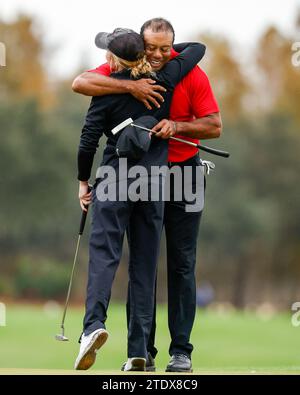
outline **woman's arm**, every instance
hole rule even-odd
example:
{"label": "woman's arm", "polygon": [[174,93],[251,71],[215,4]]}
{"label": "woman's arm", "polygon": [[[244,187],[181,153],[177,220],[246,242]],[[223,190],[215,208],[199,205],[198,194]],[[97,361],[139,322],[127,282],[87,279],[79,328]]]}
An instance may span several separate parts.
{"label": "woman's arm", "polygon": [[87,182],[90,177],[94,156],[98,147],[98,143],[101,136],[102,136],[105,129],[106,117],[106,113],[105,109],[107,102],[104,97],[93,97],[89,108],[86,116],[85,123],[82,129],[78,151],[77,159],[78,169],[78,180]]}
{"label": "woman's arm", "polygon": [[[190,46],[191,42],[185,42],[181,43],[173,44],[173,48],[176,52],[180,53],[188,47]],[[200,43],[201,46],[202,44],[204,48],[204,52],[206,48],[205,45]]]}
{"label": "woman's arm", "polygon": [[93,97],[85,119],[85,123],[82,130],[78,151],[77,159],[78,169],[79,191],[78,196],[82,210],[87,211],[86,206],[91,203],[91,193],[88,189],[88,180],[90,177],[93,161],[98,145],[99,140],[103,133],[106,118],[105,105],[106,100],[100,97]]}
{"label": "woman's arm", "polygon": [[174,88],[184,76],[196,66],[203,57],[205,53],[206,47],[205,45],[198,43],[183,43],[174,45],[174,49],[177,50],[182,49],[181,53],[171,60],[157,73],[158,81],[164,82],[170,89],[174,89]]}

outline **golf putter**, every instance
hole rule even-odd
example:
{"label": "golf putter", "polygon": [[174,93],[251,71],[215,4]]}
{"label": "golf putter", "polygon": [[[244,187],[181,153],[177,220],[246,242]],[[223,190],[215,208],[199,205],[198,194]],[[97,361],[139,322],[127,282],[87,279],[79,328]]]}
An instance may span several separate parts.
{"label": "golf putter", "polygon": [[[67,295],[61,323],[61,333],[56,335],[55,334],[55,339],[59,341],[67,341],[70,339],[69,338],[65,336],[65,330],[64,323],[68,306],[72,285],[75,266],[76,264],[79,247],[81,236],[83,233],[86,221],[87,216],[87,212],[88,211],[82,211],[82,213],[79,231],[76,248],[73,264],[69,283]],[[90,185],[89,184],[88,191],[89,193],[92,189],[92,186]],[[88,210],[89,205],[86,206],[86,209]]]}
{"label": "golf putter", "polygon": [[[198,148],[209,153],[228,158],[230,155],[228,152],[219,150],[192,142],[180,138],[174,137],[170,137],[170,139],[184,143]],[[155,134],[151,129],[135,124],[133,122],[132,118],[129,118],[124,121],[112,129],[111,131],[114,135],[129,125]]]}

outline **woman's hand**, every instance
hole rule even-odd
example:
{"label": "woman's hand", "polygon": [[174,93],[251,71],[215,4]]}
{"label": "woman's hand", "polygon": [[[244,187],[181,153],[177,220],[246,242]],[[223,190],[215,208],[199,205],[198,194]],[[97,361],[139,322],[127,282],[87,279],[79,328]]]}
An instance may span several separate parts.
{"label": "woman's hand", "polygon": [[79,195],[80,205],[83,211],[87,211],[87,208],[84,206],[88,206],[91,202],[91,198],[92,192],[88,192],[88,181],[79,181]]}

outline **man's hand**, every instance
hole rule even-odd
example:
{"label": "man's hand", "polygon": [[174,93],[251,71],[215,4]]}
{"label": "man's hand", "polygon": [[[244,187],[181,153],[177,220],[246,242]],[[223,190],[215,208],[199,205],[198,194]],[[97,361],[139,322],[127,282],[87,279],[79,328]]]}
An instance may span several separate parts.
{"label": "man's hand", "polygon": [[163,96],[159,93],[166,92],[165,88],[157,84],[155,80],[148,78],[134,81],[132,80],[124,80],[113,78],[94,72],[85,72],[75,78],[72,84],[72,88],[74,92],[90,96],[101,96],[111,94],[118,94],[129,93],[144,104],[151,111],[153,105],[158,108],[160,107],[160,103],[164,101]]}
{"label": "man's hand", "polygon": [[170,120],[164,119],[163,119],[156,125],[152,129],[156,137],[160,137],[163,139],[167,139],[175,135],[176,133],[176,122]]}
{"label": "man's hand", "polygon": [[80,201],[80,205],[82,209],[82,210],[87,212],[87,210],[85,206],[89,205],[91,202],[91,198],[92,192],[88,192],[88,181],[79,181],[79,194],[78,196]]}
{"label": "man's hand", "polygon": [[160,106],[160,102],[164,102],[162,95],[158,92],[166,92],[165,88],[161,86],[156,84],[156,81],[148,78],[144,79],[146,78],[134,81],[130,81],[129,85],[129,93],[135,97],[139,101],[143,102],[147,109],[151,110],[153,103],[158,109]]}

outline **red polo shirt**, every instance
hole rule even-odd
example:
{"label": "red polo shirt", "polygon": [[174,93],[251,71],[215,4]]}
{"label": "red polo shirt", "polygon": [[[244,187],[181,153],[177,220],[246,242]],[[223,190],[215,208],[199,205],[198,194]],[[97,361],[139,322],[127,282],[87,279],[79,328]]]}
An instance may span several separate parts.
{"label": "red polo shirt", "polygon": [[[173,96],[170,111],[170,119],[179,122],[189,121],[209,115],[209,114],[219,112],[219,108],[210,85],[207,75],[204,72],[199,66],[196,66],[176,85]],[[169,140],[169,150],[168,161],[173,162],[180,162],[188,159],[195,155],[198,151],[198,148],[179,142],[173,140]],[[106,63],[95,69],[89,71],[98,73],[104,75],[109,76],[111,72],[110,66]],[[176,135],[176,137],[195,142],[198,144],[199,140],[184,136]],[[171,58],[178,54],[172,49]]]}

